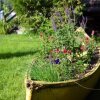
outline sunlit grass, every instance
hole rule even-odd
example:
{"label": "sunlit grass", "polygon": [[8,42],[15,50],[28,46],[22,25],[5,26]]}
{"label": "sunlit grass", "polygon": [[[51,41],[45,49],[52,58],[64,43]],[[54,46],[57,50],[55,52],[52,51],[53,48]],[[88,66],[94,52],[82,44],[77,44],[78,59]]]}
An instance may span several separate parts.
{"label": "sunlit grass", "polygon": [[38,37],[39,36],[19,35],[0,35],[0,100],[25,100],[25,95],[24,80],[26,72],[28,69],[29,64],[31,63],[35,55],[38,54],[39,48],[41,49],[40,41]]}

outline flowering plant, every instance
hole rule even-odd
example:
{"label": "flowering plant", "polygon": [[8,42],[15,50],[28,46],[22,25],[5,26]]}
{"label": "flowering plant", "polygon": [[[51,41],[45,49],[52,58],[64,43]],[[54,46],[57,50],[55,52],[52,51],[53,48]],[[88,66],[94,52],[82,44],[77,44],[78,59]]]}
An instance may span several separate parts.
{"label": "flowering plant", "polygon": [[95,48],[95,42],[94,40],[89,38],[88,36],[84,35],[84,33],[76,31],[74,26],[70,24],[71,25],[67,25],[61,29],[55,32],[54,35],[50,36],[46,36],[42,33],[41,32],[40,36],[43,42],[43,49],[41,53],[43,55],[39,57],[41,58],[41,59],[34,62],[33,66],[32,64],[32,69],[31,74],[30,74],[33,79],[48,81],[62,81],[70,79],[80,78],[82,73],[83,74],[84,74],[88,68],[90,62],[92,57],[92,54]]}

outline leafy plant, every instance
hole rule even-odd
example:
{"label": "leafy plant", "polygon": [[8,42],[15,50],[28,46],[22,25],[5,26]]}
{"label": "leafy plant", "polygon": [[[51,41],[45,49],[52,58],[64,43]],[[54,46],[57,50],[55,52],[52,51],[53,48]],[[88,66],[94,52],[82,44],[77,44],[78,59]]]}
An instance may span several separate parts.
{"label": "leafy plant", "polygon": [[52,0],[17,0],[17,3],[16,0],[10,0],[12,3],[14,7],[14,8],[18,14],[24,15],[22,14],[26,15],[25,14],[28,16],[33,16],[36,11],[41,12],[44,16],[48,16],[49,11],[50,13],[50,9],[52,6]]}
{"label": "leafy plant", "polygon": [[[42,50],[39,58],[41,59],[35,62],[37,63],[33,63],[32,67],[31,68],[31,74],[30,76],[34,79],[38,80],[51,81],[61,81],[78,78],[80,74],[85,72],[85,71],[88,67],[92,57],[93,52],[95,48],[95,41],[92,39],[90,39],[83,34],[83,33],[75,31],[76,29],[74,25],[73,24],[69,24],[60,29],[55,32],[54,33],[52,36],[48,35],[48,36],[42,33],[40,34],[41,40],[43,43],[43,50]],[[48,78],[43,78],[46,76],[48,76]],[[46,69],[48,71],[45,73]],[[43,67],[42,65],[43,63]],[[35,76],[36,74],[36,78]],[[53,67],[50,67],[51,66]]]}

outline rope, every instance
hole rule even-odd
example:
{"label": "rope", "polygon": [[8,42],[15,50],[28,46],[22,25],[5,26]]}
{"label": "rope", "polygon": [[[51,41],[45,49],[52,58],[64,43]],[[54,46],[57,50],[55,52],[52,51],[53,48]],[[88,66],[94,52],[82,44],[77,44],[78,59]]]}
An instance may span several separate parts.
{"label": "rope", "polygon": [[89,90],[100,91],[100,89],[89,88],[78,83],[79,82],[74,82],[74,83],[83,88]]}

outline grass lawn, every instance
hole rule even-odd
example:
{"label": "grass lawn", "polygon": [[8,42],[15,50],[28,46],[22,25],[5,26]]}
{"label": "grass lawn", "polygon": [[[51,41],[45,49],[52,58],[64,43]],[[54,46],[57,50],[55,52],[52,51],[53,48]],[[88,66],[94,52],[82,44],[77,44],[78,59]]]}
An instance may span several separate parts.
{"label": "grass lawn", "polygon": [[38,37],[37,36],[21,35],[0,35],[0,100],[25,100],[25,93],[24,80],[26,72],[28,69],[29,64],[33,61],[32,60],[37,53],[38,55],[39,49],[40,48],[41,50],[41,43]]}

